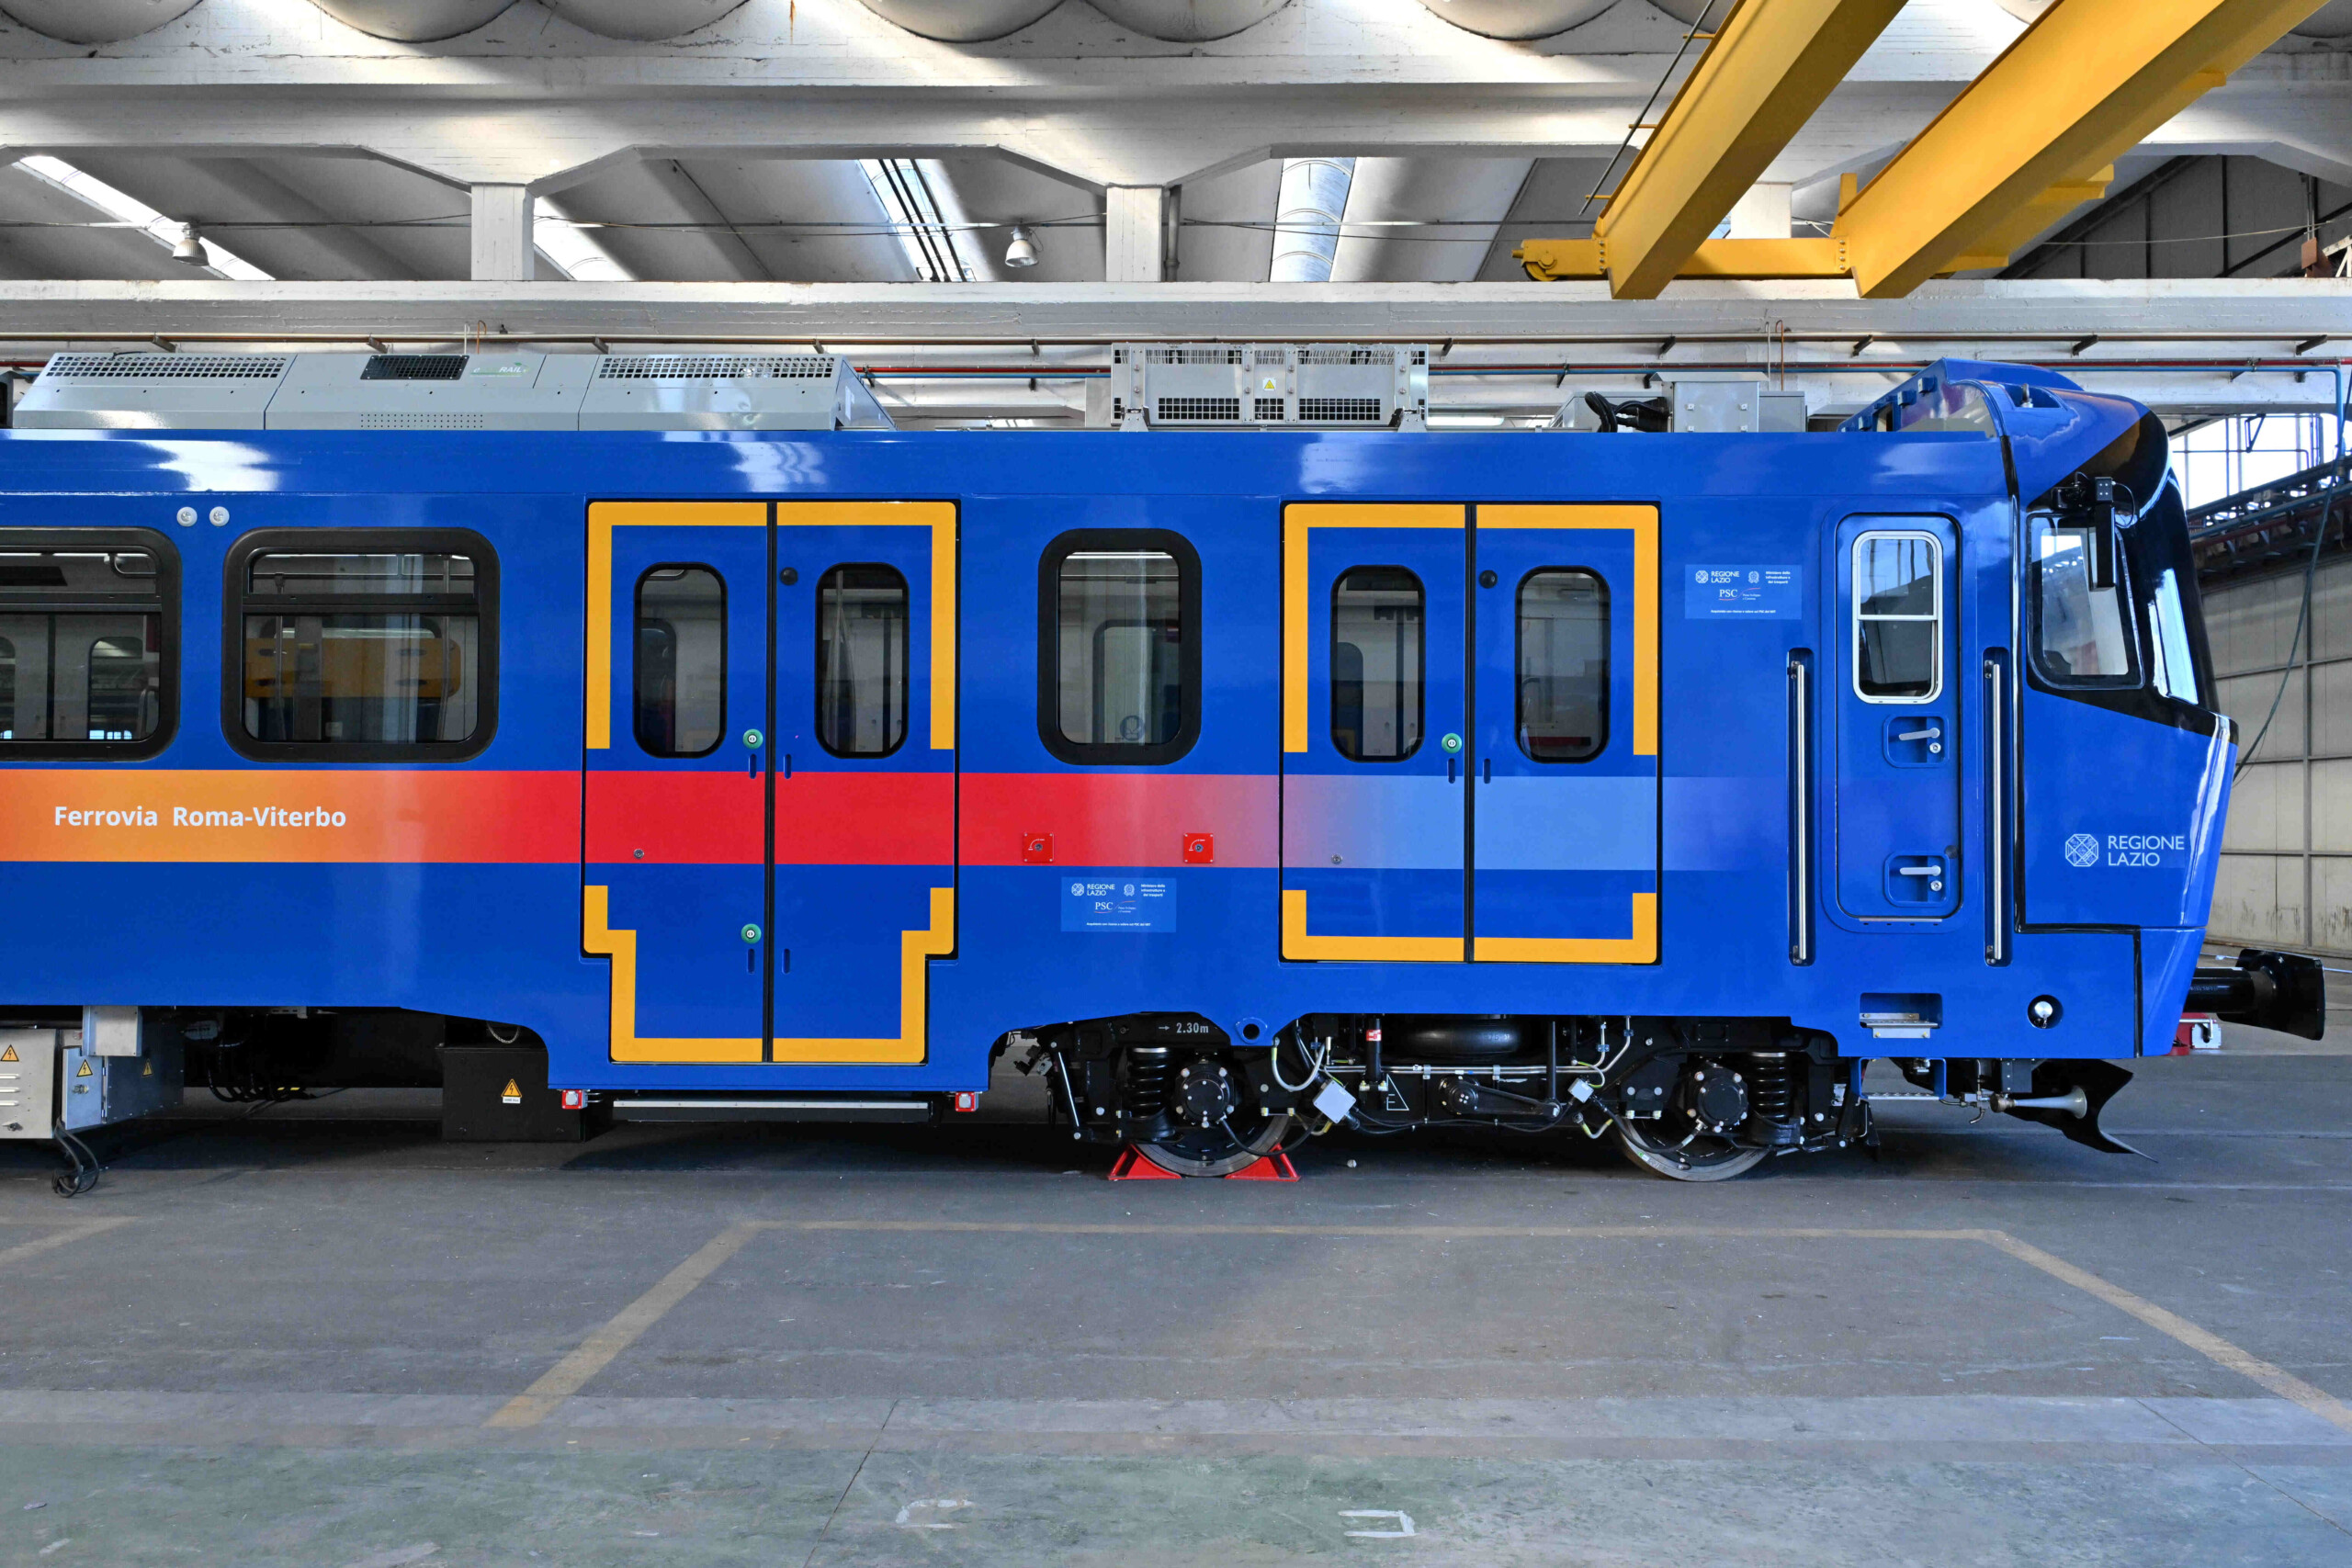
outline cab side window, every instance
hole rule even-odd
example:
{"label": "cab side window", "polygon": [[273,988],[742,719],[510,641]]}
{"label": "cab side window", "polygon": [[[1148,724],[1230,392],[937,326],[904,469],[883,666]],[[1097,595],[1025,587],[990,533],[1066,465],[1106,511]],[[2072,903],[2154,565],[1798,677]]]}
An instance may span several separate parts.
{"label": "cab side window", "polygon": [[108,757],[126,760],[155,753],[168,741],[175,706],[178,581],[177,555],[163,536],[145,530],[0,530],[0,756],[22,758]]}
{"label": "cab side window", "polygon": [[2039,674],[2054,684],[2071,686],[2136,685],[2138,682],[2123,555],[2106,528],[2071,515],[2037,513],[2030,516],[2027,567],[2032,608],[2032,650]]}
{"label": "cab side window", "polygon": [[1852,560],[1853,669],[1857,694],[1865,702],[1917,703],[1932,701],[1939,694],[1942,672],[1944,594],[1941,542],[1934,535],[1907,531],[1880,531],[1862,534],[1854,541]]}

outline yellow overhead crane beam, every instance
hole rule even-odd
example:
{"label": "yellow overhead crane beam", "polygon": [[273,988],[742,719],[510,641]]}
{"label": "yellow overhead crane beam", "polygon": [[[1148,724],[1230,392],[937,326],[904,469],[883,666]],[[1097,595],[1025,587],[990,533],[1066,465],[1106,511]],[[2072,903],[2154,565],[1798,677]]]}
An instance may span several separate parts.
{"label": "yellow overhead crane beam", "polygon": [[1690,276],[1688,265],[1716,227],[1901,9],[1903,0],[1741,0],[1723,24],[1617,187],[1595,226],[1594,238],[1604,246],[1612,294],[1623,298],[1654,298],[1676,276]]}
{"label": "yellow overhead crane beam", "polygon": [[[1852,276],[1864,297],[1897,298],[1937,274],[2006,265],[2013,251],[2078,205],[2100,198],[2114,177],[2112,162],[2315,9],[2321,0],[2058,0],[1865,187],[1847,175],[1832,234],[1823,239],[1710,240],[1706,236],[1885,24],[1896,6],[1822,0],[1743,0],[1611,197],[1590,240],[1530,240],[1513,253],[1536,280],[1607,277],[1617,298],[1654,298],[1669,278],[1786,278]],[[1819,72],[1849,49],[1826,84]]]}
{"label": "yellow overhead crane beam", "polygon": [[2319,7],[2312,0],[2057,0],[1841,211],[1837,231],[1847,242],[1858,291],[1868,298],[1899,298],[1938,272],[2006,264],[2009,251],[2038,230],[2031,209],[2039,206],[2042,221],[2103,192],[2112,162]]}

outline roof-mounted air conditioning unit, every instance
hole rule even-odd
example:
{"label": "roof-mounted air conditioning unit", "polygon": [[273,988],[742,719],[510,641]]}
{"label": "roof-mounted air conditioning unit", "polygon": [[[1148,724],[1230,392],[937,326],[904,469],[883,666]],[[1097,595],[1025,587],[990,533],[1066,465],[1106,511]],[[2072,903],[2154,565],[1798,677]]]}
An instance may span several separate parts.
{"label": "roof-mounted air conditioning unit", "polygon": [[1423,429],[1427,413],[1429,351],[1425,345],[1302,344],[1122,344],[1112,349],[1112,422],[1123,429],[1218,428]]}

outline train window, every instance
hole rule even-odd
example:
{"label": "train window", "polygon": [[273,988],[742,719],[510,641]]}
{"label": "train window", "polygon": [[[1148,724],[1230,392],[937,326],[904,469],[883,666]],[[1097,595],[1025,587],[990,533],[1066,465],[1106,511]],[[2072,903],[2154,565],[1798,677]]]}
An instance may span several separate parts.
{"label": "train window", "polygon": [[376,531],[276,531],[250,536],[230,553],[229,670],[233,673],[223,716],[232,740],[249,755],[361,761],[456,761],[486,746],[495,721],[495,559],[484,539],[458,530]]}
{"label": "train window", "polygon": [[910,598],[906,579],[888,565],[840,565],[827,570],[819,582],[816,663],[817,738],[829,752],[842,757],[882,757],[896,751],[905,739],[908,720]]}
{"label": "train window", "polygon": [[2163,694],[2194,705],[2201,703],[2188,632],[2188,623],[2176,571],[2168,567],[2160,573],[2148,607],[2151,625],[2149,644],[2154,683]]}
{"label": "train window", "polygon": [[1933,535],[1913,532],[1871,532],[1858,536],[1853,547],[1854,673],[1856,692],[1865,702],[1931,702],[1940,694],[1943,604],[1941,544]]}
{"label": "train window", "polygon": [[176,631],[177,565],[168,543],[145,530],[0,531],[0,755],[51,758],[97,756],[124,758],[153,754],[168,739]]}
{"label": "train window", "polygon": [[1592,571],[1549,567],[1528,573],[1518,590],[1515,730],[1521,750],[1538,762],[1578,762],[1598,755],[1606,742],[1609,660],[1609,604],[1605,584]]}
{"label": "train window", "polygon": [[2033,619],[2032,651],[2040,674],[2054,684],[2075,686],[2137,685],[2123,558],[2107,526],[2074,515],[2041,513],[2030,515],[2029,561]]}
{"label": "train window", "polygon": [[1396,761],[1412,756],[1420,746],[1424,718],[1424,588],[1411,570],[1397,567],[1355,567],[1344,571],[1334,585],[1331,618],[1330,694],[1332,741],[1341,755],[1357,761]]}
{"label": "train window", "polygon": [[725,726],[726,610],[724,583],[714,569],[699,565],[660,565],[650,569],[638,581],[636,608],[636,659],[633,729],[639,747],[650,756],[675,758],[706,756],[718,748]]}
{"label": "train window", "polygon": [[1197,554],[1183,537],[1167,530],[1077,530],[1056,538],[1041,560],[1039,731],[1046,749],[1064,761],[1088,764],[1159,764],[1173,761],[1188,751],[1198,728],[1200,574]]}

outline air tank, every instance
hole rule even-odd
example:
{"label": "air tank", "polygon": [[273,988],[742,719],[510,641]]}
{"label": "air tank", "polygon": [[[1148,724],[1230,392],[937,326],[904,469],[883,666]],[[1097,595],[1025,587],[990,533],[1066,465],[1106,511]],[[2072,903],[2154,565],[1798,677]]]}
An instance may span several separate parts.
{"label": "air tank", "polygon": [[89,44],[119,42],[161,27],[193,9],[199,0],[0,0],[0,11],[31,30],[62,41]]}
{"label": "air tank", "polygon": [[435,41],[458,36],[484,26],[514,4],[515,0],[311,0],[318,9],[356,29],[379,38],[405,42]]}
{"label": "air tank", "polygon": [[1525,39],[1552,36],[1592,19],[1614,4],[1616,0],[1420,0],[1430,11],[1448,22],[1470,31],[1497,39]]}
{"label": "air tank", "polygon": [[935,39],[960,42],[986,41],[1005,37],[1035,23],[1060,5],[1062,0],[861,0],[866,8],[907,30]]}
{"label": "air tank", "polygon": [[1243,30],[1282,8],[1289,0],[1091,0],[1097,8],[1124,28],[1167,41],[1201,41],[1223,37]]}
{"label": "air tank", "polygon": [[707,26],[740,6],[744,0],[540,0],[556,16],[584,29],[612,38],[642,40],[656,40],[673,37]]}

